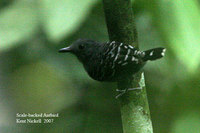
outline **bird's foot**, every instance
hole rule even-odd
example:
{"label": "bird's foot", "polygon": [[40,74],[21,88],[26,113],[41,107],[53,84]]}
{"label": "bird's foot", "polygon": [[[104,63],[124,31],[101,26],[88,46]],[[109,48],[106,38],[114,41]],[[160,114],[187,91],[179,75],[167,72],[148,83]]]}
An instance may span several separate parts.
{"label": "bird's foot", "polygon": [[120,92],[120,94],[118,94],[115,98],[117,99],[126,93],[126,92],[134,90],[141,90],[142,88],[143,87],[138,87],[136,88],[130,88],[122,90],[118,89],[115,90],[118,92]]}

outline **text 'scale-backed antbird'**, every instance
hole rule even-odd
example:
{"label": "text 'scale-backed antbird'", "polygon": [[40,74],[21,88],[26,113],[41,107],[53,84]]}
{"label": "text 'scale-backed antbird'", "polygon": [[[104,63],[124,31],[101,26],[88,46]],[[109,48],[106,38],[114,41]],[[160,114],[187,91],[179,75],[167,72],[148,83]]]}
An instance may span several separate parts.
{"label": "text 'scale-backed antbird'", "polygon": [[60,49],[59,52],[68,52],[72,53],[77,56],[79,60],[83,65],[90,77],[98,81],[105,81],[118,82],[131,77],[140,70],[141,70],[148,60],[149,61],[155,60],[161,58],[165,55],[166,48],[156,48],[144,51],[140,51],[136,48],[133,46],[119,42],[112,41],[112,42],[101,43],[96,41],[85,39],[80,39],[76,41],[73,44],[68,47]]}

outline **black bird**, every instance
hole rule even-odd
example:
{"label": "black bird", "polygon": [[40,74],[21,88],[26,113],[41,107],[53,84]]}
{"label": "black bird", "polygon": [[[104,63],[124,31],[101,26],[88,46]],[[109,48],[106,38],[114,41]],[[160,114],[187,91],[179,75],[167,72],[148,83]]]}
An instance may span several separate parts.
{"label": "black bird", "polygon": [[163,57],[165,53],[166,49],[164,48],[156,48],[144,51],[140,51],[133,46],[126,44],[118,42],[112,41],[113,42],[101,43],[96,41],[85,39],[80,39],[76,41],[73,44],[68,47],[60,49],[59,52],[68,52],[72,53],[77,56],[79,60],[83,65],[89,76],[96,80],[101,81],[108,81],[115,82],[126,79],[138,72],[145,64],[146,62],[150,60],[150,61],[158,59]]}

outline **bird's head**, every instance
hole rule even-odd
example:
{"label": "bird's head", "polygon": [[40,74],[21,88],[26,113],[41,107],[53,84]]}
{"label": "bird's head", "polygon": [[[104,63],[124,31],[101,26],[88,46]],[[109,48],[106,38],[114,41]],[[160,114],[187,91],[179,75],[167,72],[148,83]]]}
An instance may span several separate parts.
{"label": "bird's head", "polygon": [[69,46],[61,49],[58,51],[62,53],[69,52],[75,54],[81,62],[83,62],[89,58],[90,58],[93,53],[95,53],[96,48],[99,48],[96,46],[99,46],[99,43],[95,41],[87,39],[79,39],[73,43]]}

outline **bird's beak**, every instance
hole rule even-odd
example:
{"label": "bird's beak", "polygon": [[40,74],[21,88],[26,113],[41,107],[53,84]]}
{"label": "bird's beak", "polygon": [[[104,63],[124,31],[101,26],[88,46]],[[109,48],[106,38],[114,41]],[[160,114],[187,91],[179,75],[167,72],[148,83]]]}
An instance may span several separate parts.
{"label": "bird's beak", "polygon": [[72,51],[71,47],[66,47],[59,50],[60,53],[68,52],[72,52]]}

